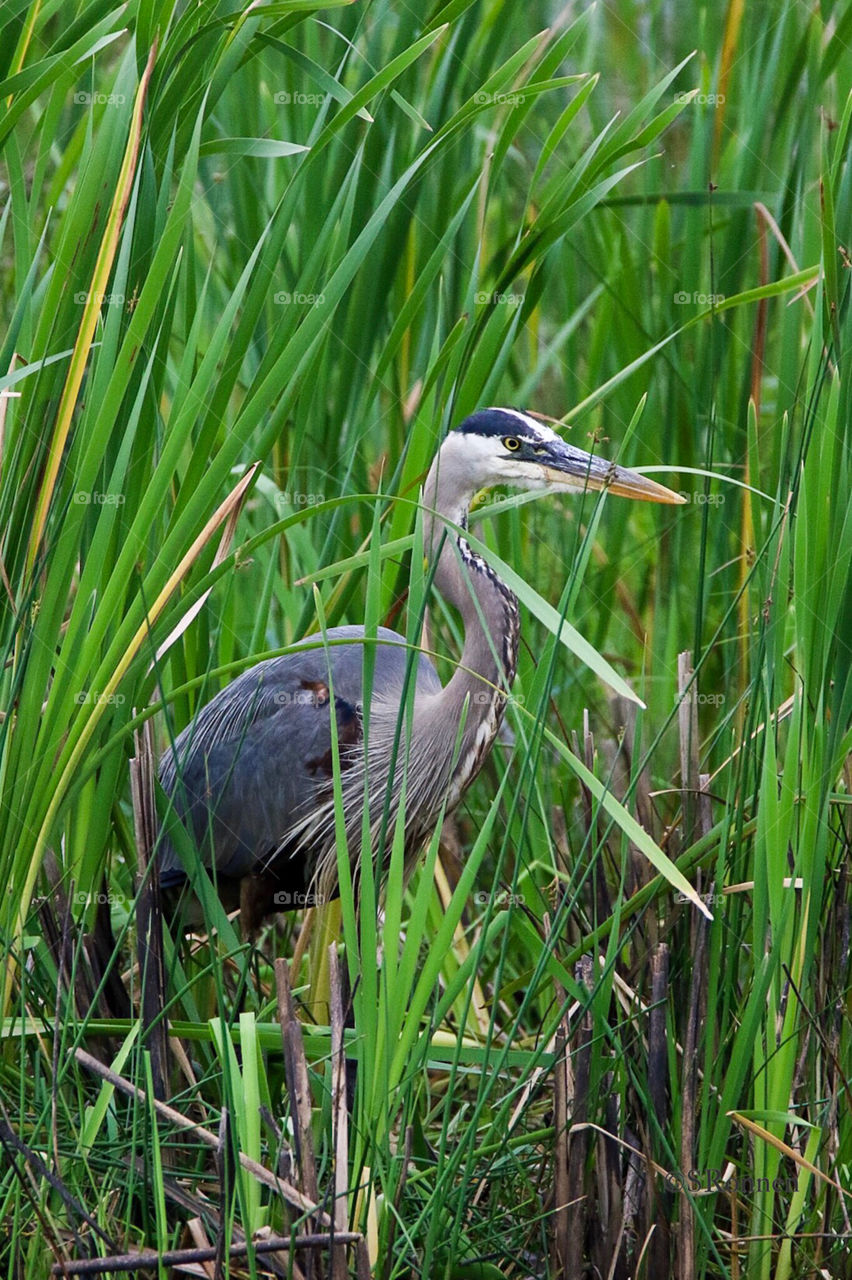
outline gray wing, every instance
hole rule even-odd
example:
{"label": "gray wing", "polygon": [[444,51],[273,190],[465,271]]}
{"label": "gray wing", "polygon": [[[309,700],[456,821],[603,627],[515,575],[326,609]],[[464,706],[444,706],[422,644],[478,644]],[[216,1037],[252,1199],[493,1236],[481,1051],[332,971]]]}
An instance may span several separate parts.
{"label": "gray wing", "polygon": [[[266,867],[266,860],[277,851],[286,851],[288,832],[330,793],[332,776],[331,683],[342,767],[359,756],[362,750],[361,709],[364,629],[360,627],[339,627],[325,633],[334,644],[323,646],[320,637],[309,637],[292,653],[260,663],[242,674],[205,705],[160,761],[160,783],[192,837],[206,865],[215,864],[218,874],[235,880]],[[376,696],[401,696],[409,654],[402,636],[379,627],[373,687]],[[170,840],[162,840],[159,857],[160,881],[166,888],[184,879],[182,864]],[[421,654],[416,669],[417,688],[437,692],[442,687],[432,664]],[[295,884],[310,878],[294,874]]]}

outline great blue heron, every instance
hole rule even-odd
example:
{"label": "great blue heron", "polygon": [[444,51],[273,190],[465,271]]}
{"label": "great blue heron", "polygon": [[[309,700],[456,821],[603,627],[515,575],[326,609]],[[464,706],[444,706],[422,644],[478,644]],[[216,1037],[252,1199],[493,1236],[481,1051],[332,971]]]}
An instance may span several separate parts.
{"label": "great blue heron", "polygon": [[[567,444],[552,430],[518,409],[490,408],[475,413],[447,435],[432,464],[423,490],[425,551],[432,562],[434,588],[460,613],[464,628],[464,651],[452,677],[444,687],[427,655],[418,653],[413,672],[415,685],[411,723],[401,735],[409,650],[402,635],[378,628],[365,750],[362,699],[365,628],[342,625],[303,642],[287,654],[250,667],[204,706],[161,761],[160,782],[208,867],[214,867],[218,891],[228,906],[240,902],[244,927],[253,930],[266,914],[305,902],[308,886],[333,887],[337,868],[331,715],[333,705],[348,848],[354,863],[360,857],[364,796],[368,798],[374,845],[380,832],[394,833],[403,787],[406,865],[411,863],[431,833],[443,808],[450,813],[479,771],[498,731],[517,666],[519,619],[516,597],[456,528],[466,529],[471,500],[479,491],[498,485],[548,492],[608,489],[611,493],[654,502],[680,503],[681,497],[653,481]],[[162,840],[159,862],[161,885],[172,888],[187,877],[172,842]]]}

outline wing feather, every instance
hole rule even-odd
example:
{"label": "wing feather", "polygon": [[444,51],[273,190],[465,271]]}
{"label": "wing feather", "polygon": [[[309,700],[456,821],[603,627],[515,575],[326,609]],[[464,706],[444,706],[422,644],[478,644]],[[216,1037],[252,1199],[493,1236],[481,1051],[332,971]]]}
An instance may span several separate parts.
{"label": "wing feather", "polygon": [[[303,835],[311,813],[323,811],[330,797],[332,772],[331,689],[341,752],[350,765],[362,754],[361,711],[364,628],[342,627],[329,630],[327,647],[314,636],[286,655],[264,661],[242,674],[201,709],[160,762],[160,782],[208,866],[214,862],[219,875],[238,879],[287,856],[289,834],[297,830]],[[377,696],[400,698],[407,660],[406,642],[395,633],[383,628],[379,630],[374,683]],[[170,840],[161,842],[160,873],[163,885],[175,884],[184,878],[182,863]],[[418,687],[434,692],[442,687],[430,662],[421,655],[416,676]],[[308,883],[311,867],[293,868],[294,881]],[[298,852],[305,864],[304,839],[300,839]]]}

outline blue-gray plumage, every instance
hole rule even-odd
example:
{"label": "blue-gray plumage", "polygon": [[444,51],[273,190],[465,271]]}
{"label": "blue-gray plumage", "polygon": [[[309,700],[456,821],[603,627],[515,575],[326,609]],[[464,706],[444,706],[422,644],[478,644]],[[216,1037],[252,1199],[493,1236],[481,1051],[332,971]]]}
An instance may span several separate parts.
{"label": "blue-gray plumage", "polygon": [[[218,889],[227,903],[241,902],[244,924],[252,929],[270,912],[302,904],[311,885],[325,897],[335,891],[337,865],[331,715],[335,717],[347,845],[354,868],[360,860],[365,796],[370,810],[371,855],[381,863],[400,814],[404,826],[407,867],[412,864],[443,810],[450,812],[482,765],[498,729],[515,672],[519,638],[519,617],[515,597],[463,537],[471,500],[480,490],[499,484],[549,492],[601,489],[648,501],[676,503],[684,499],[654,482],[568,445],[549,428],[516,409],[487,409],[474,414],[446,437],[432,465],[423,490],[425,548],[434,565],[434,586],[462,617],[465,639],[460,662],[445,687],[425,653],[411,654],[402,635],[379,628],[365,745],[362,684],[364,627],[338,627],[304,641],[286,655],[257,664],[228,685],[202,709],[161,761],[160,782],[207,866],[215,867]],[[164,837],[159,856],[161,883],[169,889],[187,878],[175,847]],[[410,725],[402,723],[408,665],[413,662],[414,702]]]}

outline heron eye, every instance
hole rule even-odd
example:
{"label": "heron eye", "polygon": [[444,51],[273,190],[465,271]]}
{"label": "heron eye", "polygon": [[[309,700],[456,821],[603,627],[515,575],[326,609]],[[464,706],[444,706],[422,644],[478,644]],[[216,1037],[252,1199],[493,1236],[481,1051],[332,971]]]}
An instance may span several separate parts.
{"label": "heron eye", "polygon": [[514,452],[521,448],[520,441],[514,437],[505,437],[503,440],[504,447],[508,450]]}

